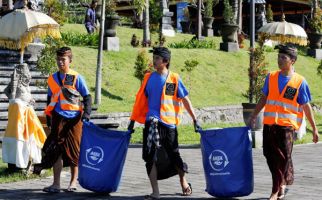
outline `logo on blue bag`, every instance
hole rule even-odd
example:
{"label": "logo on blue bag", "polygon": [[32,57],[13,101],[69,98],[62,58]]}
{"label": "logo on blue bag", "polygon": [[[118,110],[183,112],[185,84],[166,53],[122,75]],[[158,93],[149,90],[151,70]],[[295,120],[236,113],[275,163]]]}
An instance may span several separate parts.
{"label": "logo on blue bag", "polygon": [[86,150],[86,160],[90,165],[94,165],[98,164],[103,161],[104,156],[104,152],[102,148],[98,146],[93,146],[95,147],[89,148]]}
{"label": "logo on blue bag", "polygon": [[220,150],[213,150],[209,157],[209,162],[212,169],[216,171],[220,171],[224,169],[229,163],[227,155],[222,151]]}

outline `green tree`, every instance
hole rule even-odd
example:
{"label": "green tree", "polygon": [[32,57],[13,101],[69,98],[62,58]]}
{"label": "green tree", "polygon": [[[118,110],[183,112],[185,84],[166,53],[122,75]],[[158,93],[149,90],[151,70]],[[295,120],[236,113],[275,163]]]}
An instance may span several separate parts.
{"label": "green tree", "polygon": [[182,72],[187,71],[188,77],[187,75],[188,79],[188,87],[190,92],[191,88],[191,72],[198,66],[199,62],[196,60],[192,59],[188,60],[187,60],[183,63],[185,64],[183,69],[181,69]]}
{"label": "green tree", "polygon": [[54,19],[58,23],[61,25],[62,25],[66,22],[65,11],[66,13],[66,8],[63,3],[62,3],[58,0],[46,0],[44,4],[44,9],[47,14],[48,15]]}
{"label": "green tree", "polygon": [[273,12],[271,8],[271,4],[268,4],[268,6],[266,12],[266,18],[268,23],[273,22]]}
{"label": "green tree", "polygon": [[152,71],[152,66],[150,64],[151,62],[148,55],[147,51],[145,49],[141,49],[138,53],[135,63],[134,70],[135,68],[134,76],[142,82],[145,74],[146,73],[150,71]]}

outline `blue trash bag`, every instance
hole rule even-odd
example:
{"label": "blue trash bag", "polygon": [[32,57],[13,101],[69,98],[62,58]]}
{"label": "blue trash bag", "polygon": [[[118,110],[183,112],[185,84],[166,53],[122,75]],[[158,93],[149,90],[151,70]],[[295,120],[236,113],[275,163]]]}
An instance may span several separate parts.
{"label": "blue trash bag", "polygon": [[80,185],[84,188],[95,192],[106,193],[115,192],[118,188],[124,164],[131,135],[131,131],[122,131],[103,129],[94,125],[92,122],[84,122],[80,148],[79,167],[79,171],[78,180]]}
{"label": "blue trash bag", "polygon": [[199,130],[201,137],[201,147],[206,184],[206,192],[211,195],[217,197],[234,197],[247,196],[253,192],[254,182],[253,172],[252,151],[252,145],[251,132],[248,127],[236,127],[234,128]]}

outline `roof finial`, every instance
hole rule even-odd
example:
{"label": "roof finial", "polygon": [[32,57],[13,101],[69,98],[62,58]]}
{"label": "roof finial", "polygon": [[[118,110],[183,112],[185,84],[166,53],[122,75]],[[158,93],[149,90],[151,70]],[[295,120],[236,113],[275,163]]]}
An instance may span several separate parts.
{"label": "roof finial", "polygon": [[285,20],[285,15],[286,14],[282,13],[281,21],[284,22]]}

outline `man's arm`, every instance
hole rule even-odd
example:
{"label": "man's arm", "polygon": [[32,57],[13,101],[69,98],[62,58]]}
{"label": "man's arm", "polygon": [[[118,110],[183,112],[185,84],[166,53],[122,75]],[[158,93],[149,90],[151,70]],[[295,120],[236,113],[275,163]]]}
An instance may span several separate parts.
{"label": "man's arm", "polygon": [[192,106],[190,99],[189,100],[188,96],[187,96],[183,98],[182,101],[185,108],[193,120],[194,121],[196,121],[196,118],[193,107]]}
{"label": "man's arm", "polygon": [[187,111],[193,120],[193,121],[195,132],[197,132],[202,129],[198,121],[197,121],[195,113],[190,100],[188,97],[189,96],[185,96],[182,100],[184,106]]}
{"label": "man's arm", "polygon": [[267,97],[263,92],[262,95],[256,106],[254,111],[251,116],[249,124],[252,127],[254,127],[256,122],[256,118],[258,114],[263,108],[265,106],[267,99]]}
{"label": "man's arm", "polygon": [[305,103],[307,104],[302,105],[304,112],[312,128],[313,132],[313,140],[311,140],[315,143],[317,143],[319,139],[319,135],[318,132],[314,118],[313,112],[310,103]]}

